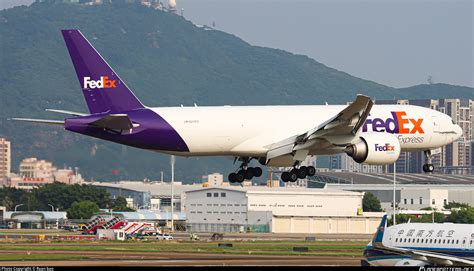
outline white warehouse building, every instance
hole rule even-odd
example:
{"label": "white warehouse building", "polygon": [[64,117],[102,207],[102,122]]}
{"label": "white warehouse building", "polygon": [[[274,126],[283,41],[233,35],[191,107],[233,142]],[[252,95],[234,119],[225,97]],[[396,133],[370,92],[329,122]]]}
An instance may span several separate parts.
{"label": "white warehouse building", "polygon": [[362,201],[364,193],[329,189],[285,188],[253,187],[232,187],[212,187],[188,191],[185,192],[185,208],[188,228],[192,231],[205,231],[209,232],[250,230],[259,231],[268,231],[278,233],[370,233],[375,232],[383,213],[363,214],[362,209]]}
{"label": "white warehouse building", "polygon": [[441,189],[422,188],[418,189],[404,189],[402,188],[400,193],[401,197],[401,201],[399,204],[399,208],[409,210],[419,210],[425,208],[434,208],[437,210],[442,210],[444,205],[448,204],[448,199],[449,191]]}

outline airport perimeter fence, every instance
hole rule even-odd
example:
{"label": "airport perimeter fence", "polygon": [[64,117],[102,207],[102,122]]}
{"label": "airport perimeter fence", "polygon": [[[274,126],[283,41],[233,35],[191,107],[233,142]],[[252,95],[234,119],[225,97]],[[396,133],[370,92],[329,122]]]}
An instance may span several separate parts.
{"label": "airport perimeter fence", "polygon": [[249,225],[235,224],[200,223],[186,223],[186,232],[205,232],[220,233],[243,232],[258,232],[263,233],[270,232],[270,228],[268,224]]}

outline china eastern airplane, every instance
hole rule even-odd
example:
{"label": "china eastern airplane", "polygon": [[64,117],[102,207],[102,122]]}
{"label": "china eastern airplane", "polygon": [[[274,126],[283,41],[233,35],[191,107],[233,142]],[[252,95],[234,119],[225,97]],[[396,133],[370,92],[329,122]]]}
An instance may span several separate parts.
{"label": "china eastern airplane", "polygon": [[376,266],[474,266],[474,224],[434,223],[409,223],[386,227],[387,216],[385,214],[373,239],[368,245],[364,252],[364,256],[363,265]]}
{"label": "china eastern airplane", "polygon": [[228,176],[230,183],[261,176],[263,170],[259,167],[249,167],[249,161],[256,160],[263,165],[293,168],[280,176],[284,182],[315,175],[315,167],[301,165],[307,156],[346,153],[359,163],[382,165],[395,163],[401,151],[424,151],[426,157],[425,172],[432,172],[431,153],[435,150],[458,139],[463,134],[460,126],[456,125],[449,116],[437,111],[421,107],[405,105],[377,105],[368,97],[360,95],[349,105],[260,106],[223,106],[163,107],[153,108],[146,106],[139,100],[82,34],[79,30],[61,30],[85,98],[90,114],[79,113],[64,110],[46,109],[50,111],[71,115],[62,121],[18,118],[14,120],[63,125],[66,130],[134,147],[180,156],[230,156],[241,162],[240,167]]}

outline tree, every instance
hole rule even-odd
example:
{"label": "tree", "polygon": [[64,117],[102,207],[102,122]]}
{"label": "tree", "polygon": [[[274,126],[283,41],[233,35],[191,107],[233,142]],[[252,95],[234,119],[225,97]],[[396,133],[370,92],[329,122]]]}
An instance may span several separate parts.
{"label": "tree", "polygon": [[99,207],[95,202],[89,201],[83,201],[79,202],[74,202],[71,206],[67,211],[67,215],[68,219],[89,219],[96,213],[100,211]]}
{"label": "tree", "polygon": [[6,195],[3,199],[1,203],[5,208],[6,206],[6,210],[13,210],[11,209],[15,206],[13,206],[13,202],[9,195]]}
{"label": "tree", "polygon": [[[415,215],[403,214],[396,214],[396,223],[399,224],[407,223],[408,221],[412,222],[417,219]],[[393,224],[393,218],[390,216],[387,221],[388,226],[394,225]]]}
{"label": "tree", "polygon": [[113,202],[113,206],[112,204],[113,211],[124,212],[128,212],[135,211],[135,210],[127,206],[127,202],[125,198],[122,196],[118,196]]}
{"label": "tree", "polygon": [[57,183],[48,184],[40,188],[36,189],[37,196],[47,207],[47,204],[51,204],[58,208],[62,210],[69,209],[74,202],[89,201],[95,202],[99,207],[104,208],[108,208],[109,198],[109,193],[105,189],[99,188],[89,185],[78,185],[80,184],[69,185],[61,183]]}
{"label": "tree", "polygon": [[469,204],[465,203],[461,203],[453,201],[451,202],[447,203],[449,204],[444,205],[444,209],[449,210],[455,208],[470,208],[471,206]]}
{"label": "tree", "polygon": [[367,192],[364,194],[363,201],[363,211],[372,212],[378,212],[382,211],[381,205],[379,199],[369,192]]}
{"label": "tree", "polygon": [[1,203],[9,210],[12,211],[16,205],[23,203],[23,204],[26,202],[22,202],[22,198],[23,198],[26,192],[26,190],[9,187],[2,187],[4,188],[0,188],[0,199],[3,199]]}
{"label": "tree", "polygon": [[452,210],[451,214],[447,217],[446,221],[449,222],[457,223],[470,224],[474,224],[474,208],[470,207],[466,207],[468,208],[462,208],[458,210]]}

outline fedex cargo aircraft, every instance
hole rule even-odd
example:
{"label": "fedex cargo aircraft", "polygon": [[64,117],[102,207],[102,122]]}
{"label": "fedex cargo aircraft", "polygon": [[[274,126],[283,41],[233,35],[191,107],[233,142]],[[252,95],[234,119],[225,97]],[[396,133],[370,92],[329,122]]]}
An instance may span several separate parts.
{"label": "fedex cargo aircraft", "polygon": [[46,110],[72,115],[62,121],[16,118],[16,120],[63,125],[66,130],[134,147],[180,156],[230,156],[241,162],[241,166],[229,175],[229,182],[238,182],[260,176],[263,170],[259,167],[250,167],[249,163],[254,160],[268,166],[292,167],[289,171],[282,173],[282,180],[286,182],[315,175],[315,168],[300,165],[307,156],[342,153],[346,153],[359,163],[382,165],[395,163],[401,151],[424,151],[426,157],[425,172],[432,172],[434,168],[431,162],[432,151],[451,143],[462,135],[462,130],[450,117],[440,112],[423,107],[404,105],[377,105],[368,97],[360,95],[349,105],[261,106],[238,106],[148,107],[141,102],[87,40],[79,30],[63,30],[62,33],[86,101],[89,110],[89,114],[52,109]]}

